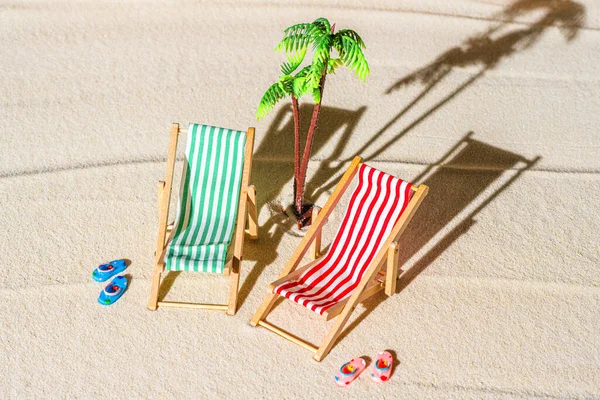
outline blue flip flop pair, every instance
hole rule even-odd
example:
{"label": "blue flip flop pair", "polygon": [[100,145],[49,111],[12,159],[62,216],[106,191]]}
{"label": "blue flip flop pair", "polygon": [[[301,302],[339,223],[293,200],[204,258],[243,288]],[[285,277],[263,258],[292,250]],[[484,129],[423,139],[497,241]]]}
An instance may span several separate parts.
{"label": "blue flip flop pair", "polygon": [[[102,305],[111,305],[117,301],[124,293],[126,291],[128,282],[125,276],[120,275],[115,277],[104,289],[100,294],[97,301]],[[104,282],[116,275],[124,271],[127,267],[126,261],[122,259],[115,260],[108,263],[102,264],[95,269],[92,274],[93,279],[98,282]]]}

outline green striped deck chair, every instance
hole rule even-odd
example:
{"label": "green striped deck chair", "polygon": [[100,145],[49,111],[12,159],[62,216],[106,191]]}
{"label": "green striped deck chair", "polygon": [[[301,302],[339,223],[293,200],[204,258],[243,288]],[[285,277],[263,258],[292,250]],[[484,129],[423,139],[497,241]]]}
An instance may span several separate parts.
{"label": "green striped deck chair", "polygon": [[[149,308],[154,311],[158,306],[199,308],[225,311],[230,315],[235,314],[244,236],[245,231],[253,238],[257,238],[257,216],[255,187],[249,185],[255,128],[249,128],[247,132],[189,123],[184,168],[182,175],[179,201],[174,224],[167,225],[178,136],[181,131],[178,124],[173,124],[167,160],[167,180],[159,182],[159,232]],[[231,286],[228,304],[205,304],[158,301],[161,274],[165,271],[187,271],[217,273],[229,276]],[[246,230],[246,216],[248,216],[248,229]]]}

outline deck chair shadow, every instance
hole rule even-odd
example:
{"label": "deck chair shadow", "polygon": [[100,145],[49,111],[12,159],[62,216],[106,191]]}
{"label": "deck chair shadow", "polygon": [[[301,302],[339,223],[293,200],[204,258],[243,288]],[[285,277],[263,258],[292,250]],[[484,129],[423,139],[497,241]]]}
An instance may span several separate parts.
{"label": "deck chair shadow", "polygon": [[[389,296],[395,295],[398,273],[398,261],[399,257],[398,240],[427,194],[429,188],[425,185],[415,186],[364,164],[360,157],[355,157],[322,209],[316,211],[311,227],[277,280],[270,284],[267,296],[251,320],[251,325],[263,327],[313,352],[315,360],[320,361],[328,354],[358,303],[383,290]],[[284,297],[307,308],[329,320],[337,318],[319,348],[265,321],[279,297]],[[358,183],[351,196],[340,227],[327,252],[321,256],[320,251],[322,229],[329,216],[352,181],[358,174]],[[312,261],[303,267],[296,269],[309,248]]]}
{"label": "deck chair shadow", "polygon": [[[254,142],[254,127],[245,132],[204,125],[189,124],[188,130],[181,130],[178,124],[172,124],[168,151],[166,180],[158,183],[159,215],[159,226],[151,291],[148,308],[155,311],[158,306],[194,308],[225,311],[229,316],[236,313],[240,271],[245,231],[252,238],[258,238],[256,192],[254,186],[249,186]],[[190,271],[219,273],[229,277],[230,283],[228,304],[206,304],[158,301],[161,274],[165,271]],[[180,198],[174,223],[168,224],[168,218],[178,138],[180,133],[186,133],[187,137],[184,168],[181,180]]]}

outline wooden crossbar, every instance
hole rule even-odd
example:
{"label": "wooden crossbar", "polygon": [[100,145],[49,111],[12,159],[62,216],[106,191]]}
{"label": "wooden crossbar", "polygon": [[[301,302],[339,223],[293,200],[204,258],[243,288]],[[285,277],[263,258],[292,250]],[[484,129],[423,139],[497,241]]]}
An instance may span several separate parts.
{"label": "wooden crossbar", "polygon": [[228,305],[226,304],[223,305],[219,304],[203,304],[199,303],[177,302],[171,302],[159,301],[158,306],[174,308],[185,308],[204,309],[209,310],[228,311]]}
{"label": "wooden crossbar", "polygon": [[292,334],[285,331],[280,328],[265,321],[261,320],[258,324],[259,325],[291,342],[296,344],[306,349],[315,353],[317,352],[318,348],[303,340]]}

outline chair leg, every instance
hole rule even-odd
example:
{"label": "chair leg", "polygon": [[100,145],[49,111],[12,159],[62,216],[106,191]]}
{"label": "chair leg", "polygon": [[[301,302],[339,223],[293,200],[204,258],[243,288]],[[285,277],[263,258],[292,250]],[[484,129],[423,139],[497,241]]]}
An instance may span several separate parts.
{"label": "chair leg", "polygon": [[148,305],[148,308],[153,311],[157,309],[158,305],[158,296],[161,278],[161,276],[163,269],[163,264],[157,264],[154,269],[152,279],[151,293]]}
{"label": "chair leg", "polygon": [[246,231],[249,235],[251,239],[258,239],[258,215],[256,199],[256,189],[254,185],[250,185],[252,186],[248,186],[248,228]]}
{"label": "chair leg", "polygon": [[[162,253],[165,243],[166,231],[168,227],[167,224],[167,219],[168,209],[164,207],[165,201],[164,197],[165,189],[165,181],[158,181],[158,198],[159,220],[159,228],[157,248],[154,254],[157,260],[154,269],[151,284],[151,292],[148,304],[148,308],[153,311],[157,309],[158,305],[158,294],[160,285],[161,275],[164,269],[164,265],[161,260]],[[164,226],[160,226],[161,223],[164,219]],[[168,205],[168,200],[166,204]]]}
{"label": "chair leg", "polygon": [[224,267],[223,276],[228,277],[230,276],[231,271],[231,267],[233,260],[233,256],[225,265]]}
{"label": "chair leg", "polygon": [[236,314],[237,308],[237,299],[239,286],[240,266],[240,260],[234,256],[231,261],[230,278],[230,292],[228,306],[227,314],[232,316]]}
{"label": "chair leg", "polygon": [[250,322],[251,326],[257,326],[259,322],[265,319],[270,312],[276,301],[279,295],[269,292],[265,298],[265,299],[252,318]]}
{"label": "chair leg", "polygon": [[349,301],[344,308],[342,312],[337,318],[334,324],[321,344],[317,351],[313,357],[313,360],[320,361],[326,357],[334,345],[337,339],[341,333],[351,314],[354,310],[359,299],[358,295],[353,301]]}

